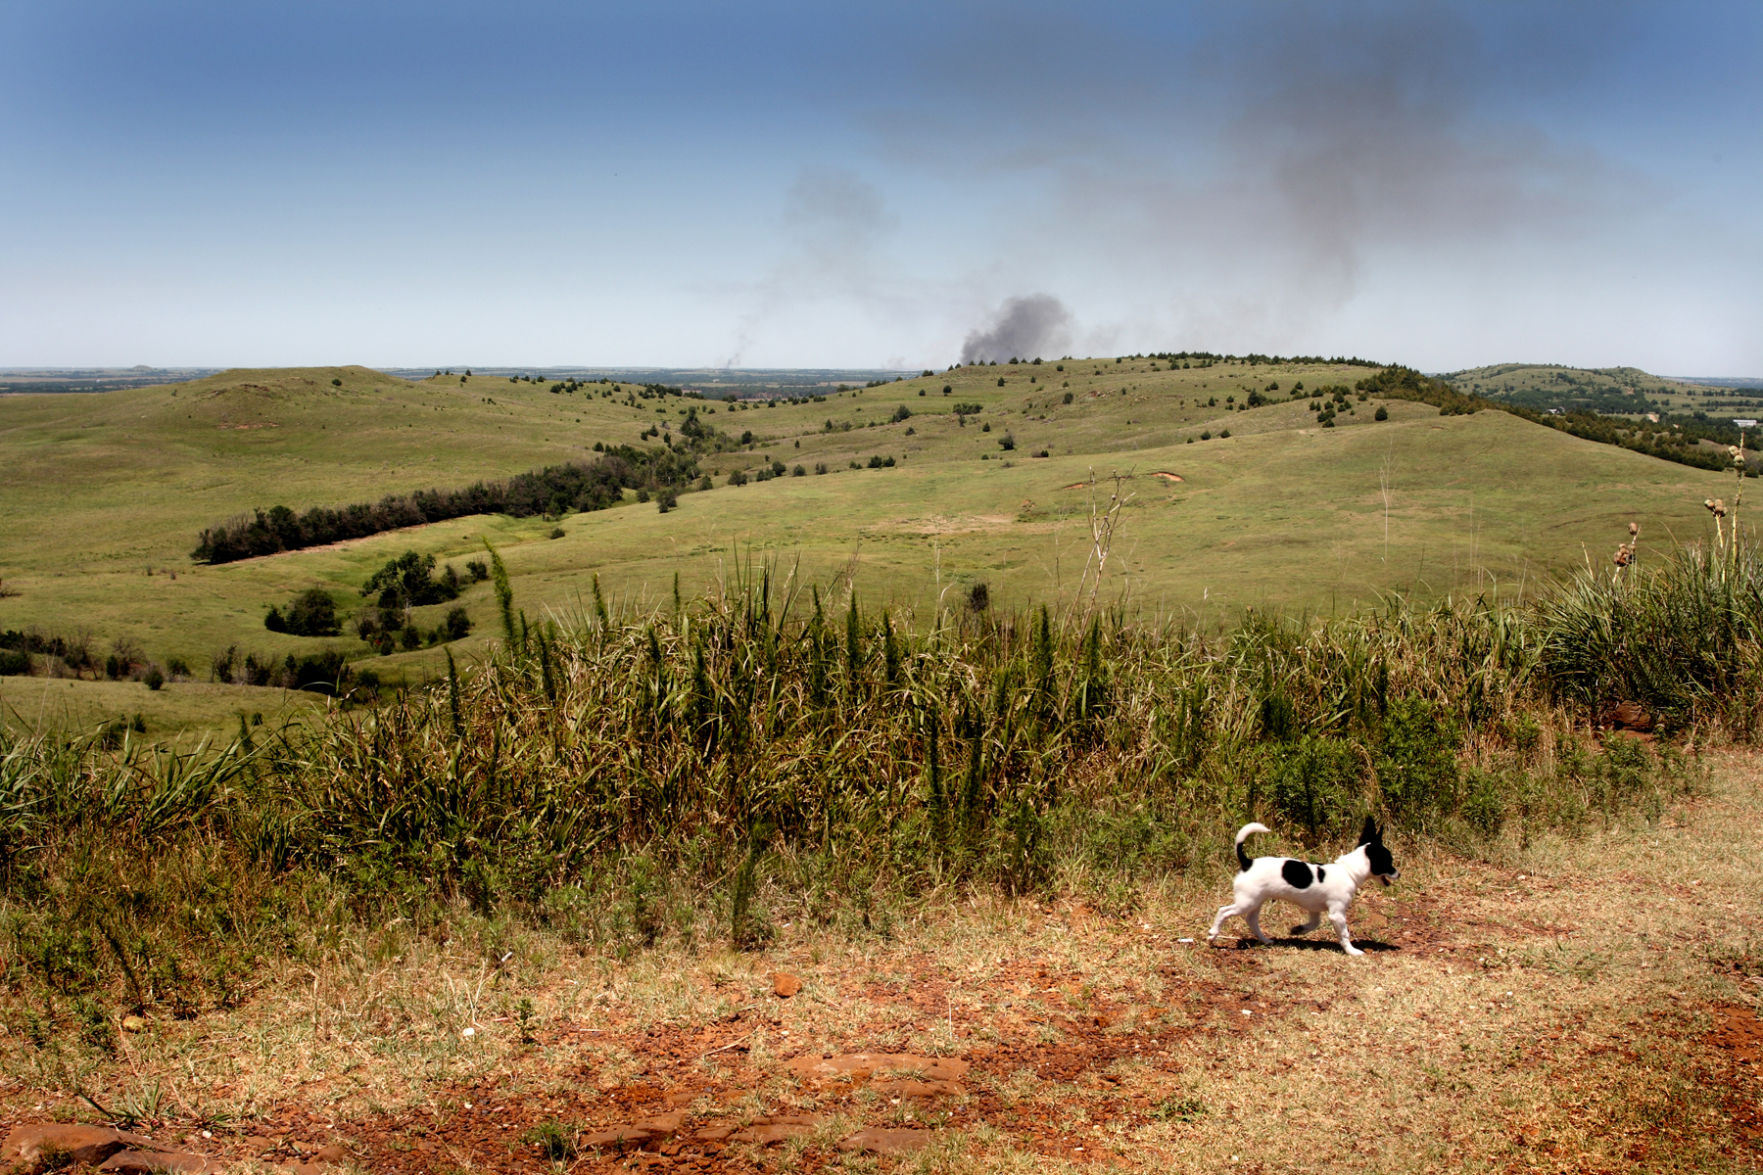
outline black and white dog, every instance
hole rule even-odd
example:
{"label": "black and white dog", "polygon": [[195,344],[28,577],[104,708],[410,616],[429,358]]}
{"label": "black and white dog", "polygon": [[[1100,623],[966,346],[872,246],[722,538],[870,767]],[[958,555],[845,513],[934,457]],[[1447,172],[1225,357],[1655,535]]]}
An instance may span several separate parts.
{"label": "black and white dog", "polygon": [[1386,883],[1400,875],[1373,819],[1367,816],[1356,848],[1328,865],[1314,864],[1290,858],[1262,857],[1250,860],[1242,846],[1249,835],[1272,831],[1260,823],[1250,823],[1237,832],[1236,851],[1240,867],[1233,884],[1235,901],[1219,910],[1207,938],[1215,940],[1224,921],[1239,914],[1262,944],[1272,942],[1259,926],[1260,910],[1268,901],[1283,900],[1310,912],[1308,921],[1293,928],[1294,935],[1316,930],[1326,910],[1346,954],[1356,956],[1364,954],[1351,943],[1346,915],[1359,887],[1375,875]]}

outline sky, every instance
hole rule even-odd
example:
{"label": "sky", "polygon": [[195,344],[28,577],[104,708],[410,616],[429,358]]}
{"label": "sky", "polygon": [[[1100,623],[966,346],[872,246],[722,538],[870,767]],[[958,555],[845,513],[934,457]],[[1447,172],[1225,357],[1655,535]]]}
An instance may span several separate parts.
{"label": "sky", "polygon": [[0,366],[598,365],[939,368],[963,359],[1195,350],[1362,356],[1441,372],[1501,361],[1633,366],[1664,374],[1763,376],[1763,3],[1729,2],[1340,3],[1263,0],[1206,3],[714,2],[0,0]]}

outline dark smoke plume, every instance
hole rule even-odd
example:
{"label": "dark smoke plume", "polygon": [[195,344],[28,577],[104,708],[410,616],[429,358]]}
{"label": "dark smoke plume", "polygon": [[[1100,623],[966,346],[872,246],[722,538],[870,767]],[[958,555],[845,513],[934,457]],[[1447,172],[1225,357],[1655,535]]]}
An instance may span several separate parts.
{"label": "dark smoke plume", "polygon": [[1057,355],[1068,348],[1071,340],[1073,320],[1071,312],[1056,298],[1044,293],[1007,299],[988,329],[970,331],[964,342],[961,357],[962,364],[1002,361],[1011,358],[1029,359]]}

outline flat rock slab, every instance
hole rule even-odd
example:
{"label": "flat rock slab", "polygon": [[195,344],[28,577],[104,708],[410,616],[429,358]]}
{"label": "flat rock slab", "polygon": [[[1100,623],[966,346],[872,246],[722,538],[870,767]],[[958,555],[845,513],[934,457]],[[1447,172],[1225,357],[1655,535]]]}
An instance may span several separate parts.
{"label": "flat rock slab", "polygon": [[586,1148],[620,1150],[644,1149],[679,1132],[687,1116],[683,1111],[673,1111],[650,1116],[629,1124],[586,1134],[580,1140],[580,1145]]}
{"label": "flat rock slab", "polygon": [[105,1127],[59,1123],[23,1124],[10,1131],[0,1149],[5,1157],[33,1161],[50,1152],[62,1152],[79,1164],[97,1165],[118,1152],[151,1145],[150,1140],[138,1135]]}
{"label": "flat rock slab", "polygon": [[149,1175],[162,1172],[193,1173],[200,1175],[223,1172],[224,1165],[206,1156],[189,1152],[173,1152],[133,1149],[118,1152],[98,1166],[98,1171],[128,1175]]}
{"label": "flat rock slab", "polygon": [[584,1134],[578,1142],[583,1148],[619,1150],[640,1149],[647,1144],[659,1141],[664,1137],[661,1133],[632,1124]]}
{"label": "flat rock slab", "polygon": [[874,1081],[869,1087],[878,1094],[900,1098],[928,1099],[943,1096],[958,1096],[965,1092],[964,1087],[957,1082],[949,1080],[920,1080],[908,1078]]}
{"label": "flat rock slab", "polygon": [[910,1129],[866,1128],[841,1140],[837,1145],[838,1150],[846,1152],[865,1152],[878,1154],[897,1155],[914,1153],[925,1148],[931,1140],[932,1132],[928,1130]]}
{"label": "flat rock slab", "polygon": [[793,1138],[802,1137],[812,1133],[821,1120],[817,1115],[777,1115],[756,1120],[746,1127],[734,1131],[729,1137],[730,1141],[749,1143],[762,1146],[778,1145]]}
{"label": "flat rock slab", "polygon": [[910,1054],[893,1054],[864,1052],[827,1057],[803,1056],[786,1061],[785,1067],[800,1077],[871,1076],[877,1073],[896,1073],[919,1074],[929,1081],[957,1081],[972,1067],[969,1062],[956,1058],[933,1058]]}

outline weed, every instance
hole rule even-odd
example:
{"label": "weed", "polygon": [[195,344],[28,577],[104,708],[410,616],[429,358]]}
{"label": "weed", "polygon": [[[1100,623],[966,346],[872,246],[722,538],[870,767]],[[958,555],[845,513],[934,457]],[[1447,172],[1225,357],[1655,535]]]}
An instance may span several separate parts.
{"label": "weed", "polygon": [[574,1160],[579,1152],[580,1129],[550,1118],[527,1130],[521,1137],[521,1142],[535,1147],[547,1159],[553,1162],[564,1163]]}

